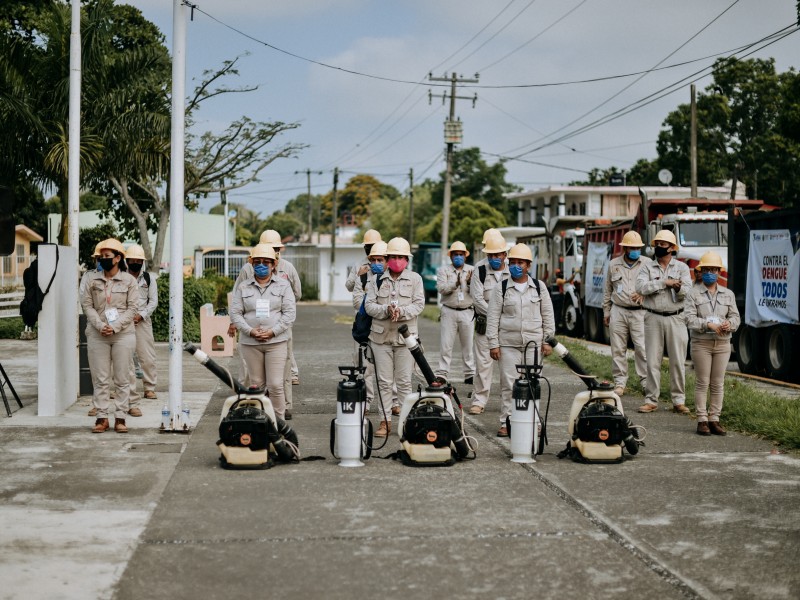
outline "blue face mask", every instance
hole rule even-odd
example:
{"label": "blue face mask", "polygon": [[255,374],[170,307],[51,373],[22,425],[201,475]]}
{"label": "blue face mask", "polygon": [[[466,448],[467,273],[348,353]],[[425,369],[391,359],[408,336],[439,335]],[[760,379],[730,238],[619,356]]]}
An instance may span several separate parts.
{"label": "blue face mask", "polygon": [[383,274],[384,270],[384,265],[381,263],[372,263],[371,262],[370,267],[372,273],[378,275]]}
{"label": "blue face mask", "polygon": [[509,271],[513,279],[518,279],[522,277],[524,273],[524,268],[519,265],[514,264],[509,266]]}
{"label": "blue face mask", "polygon": [[493,270],[500,270],[502,267],[504,262],[502,258],[489,258],[488,261],[489,265],[491,266]]}
{"label": "blue face mask", "polygon": [[633,250],[628,253],[628,258],[633,261],[635,261],[639,259],[641,255],[641,251],[639,250]]}
{"label": "blue face mask", "polygon": [[99,272],[102,272],[103,270],[101,263],[98,261],[96,266],[96,270]]}
{"label": "blue face mask", "polygon": [[265,278],[269,276],[271,269],[269,265],[263,264],[254,265],[254,271],[256,275],[260,278]]}
{"label": "blue face mask", "polygon": [[456,255],[452,257],[452,263],[454,267],[459,268],[463,266],[465,262],[465,257],[461,255]]}
{"label": "blue face mask", "polygon": [[702,275],[702,280],[705,285],[709,286],[717,282],[718,277],[717,273],[705,272]]}

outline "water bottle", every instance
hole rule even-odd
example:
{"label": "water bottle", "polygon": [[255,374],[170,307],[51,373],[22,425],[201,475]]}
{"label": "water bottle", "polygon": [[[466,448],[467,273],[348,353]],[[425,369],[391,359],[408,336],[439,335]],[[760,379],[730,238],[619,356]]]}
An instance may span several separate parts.
{"label": "water bottle", "polygon": [[190,410],[188,405],[183,405],[181,413],[182,425],[183,429],[189,429],[190,425]]}
{"label": "water bottle", "polygon": [[162,409],[161,413],[162,417],[161,428],[163,430],[167,430],[171,429],[171,415],[169,405],[165,404]]}

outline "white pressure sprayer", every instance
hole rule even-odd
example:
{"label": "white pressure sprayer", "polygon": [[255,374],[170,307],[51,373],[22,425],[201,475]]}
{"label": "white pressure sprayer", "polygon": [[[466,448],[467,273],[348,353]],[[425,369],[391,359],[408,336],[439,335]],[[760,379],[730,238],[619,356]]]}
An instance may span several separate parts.
{"label": "white pressure sprayer", "polygon": [[537,364],[538,353],[534,353],[534,365],[516,365],[517,371],[521,375],[515,380],[512,395],[512,407],[507,426],[510,438],[510,446],[512,454],[511,462],[520,463],[536,463],[532,455],[538,446],[541,423],[540,412],[540,387],[539,378],[542,366]]}
{"label": "white pressure sprayer", "polygon": [[330,443],[330,448],[332,455],[340,460],[339,467],[360,467],[365,465],[361,459],[367,460],[371,455],[372,437],[372,423],[365,418],[366,406],[366,386],[363,376],[365,369],[362,363],[362,356],[359,352],[359,366],[339,366],[339,372],[347,378],[339,382],[337,390],[337,418],[331,422]]}

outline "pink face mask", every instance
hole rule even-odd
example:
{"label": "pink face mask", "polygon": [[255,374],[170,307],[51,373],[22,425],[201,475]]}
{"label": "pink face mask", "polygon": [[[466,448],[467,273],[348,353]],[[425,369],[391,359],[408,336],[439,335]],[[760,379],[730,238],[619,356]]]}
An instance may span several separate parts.
{"label": "pink face mask", "polygon": [[395,273],[399,273],[406,269],[408,264],[408,260],[404,258],[393,258],[388,260],[388,266],[389,270]]}

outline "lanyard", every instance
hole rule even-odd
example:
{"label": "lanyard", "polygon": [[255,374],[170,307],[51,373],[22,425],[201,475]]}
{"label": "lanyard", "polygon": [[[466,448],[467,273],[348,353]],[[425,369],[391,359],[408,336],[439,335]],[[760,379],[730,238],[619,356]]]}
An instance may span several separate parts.
{"label": "lanyard", "polygon": [[111,280],[105,280],[104,283],[104,292],[106,300],[106,304],[108,307],[111,303],[111,297],[112,299],[111,293],[109,289],[109,281]]}
{"label": "lanyard", "polygon": [[714,294],[712,298],[711,294],[707,289],[706,292],[705,292],[709,299],[711,304],[712,309],[712,313],[716,314],[716,307],[717,303],[718,293]]}

